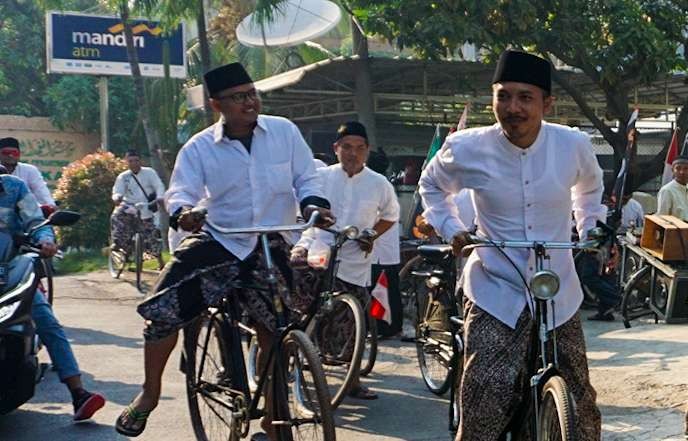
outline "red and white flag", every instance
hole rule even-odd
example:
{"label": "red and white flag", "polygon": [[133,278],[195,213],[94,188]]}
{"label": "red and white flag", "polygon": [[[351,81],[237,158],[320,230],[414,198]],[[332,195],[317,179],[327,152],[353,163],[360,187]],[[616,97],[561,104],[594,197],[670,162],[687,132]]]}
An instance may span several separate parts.
{"label": "red and white flag", "polygon": [[374,288],[371,293],[372,297],[370,308],[370,313],[372,317],[379,320],[383,320],[389,324],[392,322],[388,290],[388,280],[385,271],[382,271],[378,279]]}
{"label": "red and white flag", "polygon": [[672,163],[676,157],[679,153],[678,138],[678,130],[676,129],[673,133],[668,151],[666,156],[662,178],[662,186],[673,180]]}

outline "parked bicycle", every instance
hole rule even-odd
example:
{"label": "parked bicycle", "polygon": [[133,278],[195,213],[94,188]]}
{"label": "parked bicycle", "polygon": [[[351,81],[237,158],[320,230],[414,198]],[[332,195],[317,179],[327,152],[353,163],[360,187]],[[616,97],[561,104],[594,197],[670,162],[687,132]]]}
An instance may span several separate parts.
{"label": "parked bicycle", "polygon": [[[132,205],[124,203],[123,209],[130,207],[136,210],[136,217],[135,230],[131,239],[132,243],[131,252],[116,247],[111,239],[108,256],[108,268],[110,273],[113,278],[118,279],[123,271],[129,263],[134,263],[136,276],[136,286],[139,291],[142,291],[141,279],[143,270],[143,265],[145,254],[145,241],[143,224],[141,218],[141,210],[145,207],[158,203],[155,200],[151,202],[140,202]],[[162,241],[162,238],[157,237],[152,240]]]}
{"label": "parked bicycle", "polygon": [[[273,263],[267,234],[292,231],[301,231],[314,225],[317,216],[313,215],[307,224],[288,225],[271,227],[225,228],[211,224],[212,228],[222,234],[259,234],[268,275],[268,286],[250,286],[250,288],[267,291],[272,299],[272,309],[277,321],[277,328],[271,350],[265,356],[265,362],[256,378],[255,392],[250,388],[243,350],[240,323],[241,316],[234,296],[225,299],[219,307],[208,309],[195,323],[184,329],[184,352],[181,366],[185,372],[189,408],[196,438],[203,441],[234,441],[248,437],[251,421],[265,415],[264,409],[258,409],[260,398],[270,394],[272,422],[279,440],[286,441],[306,439],[335,440],[335,430],[330,395],[317,351],[307,335],[297,327],[297,323],[288,323],[285,307],[277,293],[277,269]],[[198,210],[199,215],[205,215],[205,210]]]}
{"label": "parked bicycle", "polygon": [[[533,312],[533,331],[534,344],[529,351],[538,351],[528,358],[531,362],[529,383],[530,391],[524,391],[525,400],[523,406],[529,416],[519,421],[514,421],[509,425],[514,429],[510,439],[514,439],[530,423],[531,439],[539,441],[568,441],[577,439],[577,424],[575,413],[575,400],[559,371],[555,329],[548,330],[547,304],[558,294],[560,281],[558,275],[551,270],[545,268],[545,263],[549,258],[548,250],[565,250],[594,249],[601,243],[595,239],[579,242],[513,241],[494,240],[471,235],[472,244],[465,247],[466,252],[479,247],[492,247],[504,254],[503,248],[516,248],[533,250],[535,257],[535,272],[528,283],[518,268],[514,266],[523,281]],[[602,230],[593,232],[590,237],[604,237]],[[551,302],[551,311],[555,314],[555,304]]]}

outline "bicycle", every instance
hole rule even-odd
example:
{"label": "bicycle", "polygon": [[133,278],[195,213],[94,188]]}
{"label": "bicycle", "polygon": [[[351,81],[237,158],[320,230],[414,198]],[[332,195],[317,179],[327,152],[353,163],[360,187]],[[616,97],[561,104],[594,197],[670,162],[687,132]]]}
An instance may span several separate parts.
{"label": "bicycle", "polygon": [[[135,266],[136,280],[136,286],[138,291],[142,292],[141,280],[143,268],[144,254],[144,242],[141,215],[141,209],[152,204],[157,204],[157,200],[150,202],[141,202],[133,204],[124,204],[128,207],[133,207],[136,211],[136,218],[137,220],[134,234],[131,239],[133,243],[133,262]],[[108,256],[108,270],[113,278],[118,279],[130,260],[132,256],[124,250],[115,247],[111,238]]]}
{"label": "bicycle", "polygon": [[[359,238],[359,230],[354,226],[346,226],[340,231],[329,228],[320,228],[334,235],[334,241],[330,247],[330,252],[325,269],[312,283],[317,287],[314,291],[320,293],[309,306],[297,323],[298,328],[304,331],[313,342],[320,357],[330,393],[332,409],[336,409],[346,396],[358,372],[363,375],[361,364],[364,351],[366,327],[366,315],[363,307],[355,296],[345,292],[335,291],[335,282],[339,263],[338,254],[345,242]],[[351,322],[354,330],[350,340],[342,341],[336,338],[336,326],[342,321]],[[249,368],[249,379],[255,378],[257,346],[253,338],[250,345]],[[351,356],[347,357],[345,352],[351,348]]]}
{"label": "bicycle", "polygon": [[[199,441],[239,440],[248,436],[251,420],[264,416],[264,410],[257,409],[260,398],[272,394],[271,406],[272,423],[280,441],[291,441],[295,439],[321,439],[327,441],[335,441],[335,431],[329,393],[318,355],[308,336],[293,323],[288,323],[284,306],[277,292],[278,278],[269,247],[268,234],[289,231],[301,231],[314,225],[317,216],[313,215],[307,224],[244,228],[223,228],[206,221],[214,230],[224,234],[259,234],[268,273],[268,287],[249,286],[240,281],[238,287],[264,290],[270,293],[273,311],[277,321],[277,329],[271,350],[267,354],[267,360],[257,378],[255,392],[251,391],[244,357],[240,322],[241,316],[234,296],[227,298],[217,308],[208,308],[194,324],[185,328],[182,367],[185,373],[188,404],[195,435]],[[204,216],[205,210],[196,211]]]}
{"label": "bicycle", "polygon": [[415,269],[411,270],[411,275],[425,281],[425,290],[415,290],[415,339],[417,355],[422,378],[428,390],[437,395],[443,395],[454,382],[457,371],[459,353],[453,346],[454,337],[462,332],[451,323],[452,316],[460,320],[457,300],[455,292],[456,286],[457,264],[450,245],[420,245],[418,250],[420,261]]}
{"label": "bicycle", "polygon": [[[529,357],[530,363],[529,370],[531,375],[529,381],[530,393],[526,393],[526,403],[521,407],[529,412],[529,418],[524,418],[520,421],[512,421],[511,428],[515,423],[517,431],[512,432],[512,436],[519,434],[526,424],[531,423],[531,439],[538,441],[569,441],[577,439],[577,423],[575,415],[575,401],[565,381],[559,372],[556,339],[556,329],[547,330],[547,303],[555,297],[559,290],[559,276],[551,270],[543,268],[545,261],[549,259],[548,250],[594,250],[600,243],[599,239],[580,242],[517,241],[492,240],[474,235],[470,235],[471,244],[463,248],[467,251],[480,247],[496,248],[511,262],[526,287],[526,292],[533,306],[533,339],[537,352]],[[535,272],[528,284],[523,275],[503,251],[504,248],[532,249],[535,254]],[[594,238],[603,237],[604,233],[600,230],[589,235]],[[553,314],[556,311],[551,303]]]}

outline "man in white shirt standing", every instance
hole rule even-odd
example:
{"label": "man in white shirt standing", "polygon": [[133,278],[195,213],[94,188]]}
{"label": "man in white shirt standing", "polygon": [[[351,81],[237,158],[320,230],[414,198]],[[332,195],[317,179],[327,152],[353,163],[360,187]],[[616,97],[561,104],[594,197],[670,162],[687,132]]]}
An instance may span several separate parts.
{"label": "man in white shirt standing", "polygon": [[[472,188],[479,234],[495,239],[570,241],[570,213],[573,208],[581,238],[605,216],[606,210],[602,203],[602,173],[587,135],[575,129],[545,122],[542,118],[552,105],[550,63],[539,57],[519,51],[505,51],[500,58],[493,79],[493,110],[498,123],[492,126],[458,131],[448,137],[442,150],[430,161],[420,180],[420,192],[426,209],[423,215],[447,241],[451,241],[457,255],[468,242],[468,235],[449,196],[465,188]],[[460,391],[461,415],[457,441],[495,440],[502,435],[527,391],[527,355],[532,342],[532,316],[526,301],[526,291],[519,275],[511,264],[496,249],[478,248],[469,257],[463,272],[465,339],[464,371]],[[581,441],[600,440],[601,416],[595,402],[596,394],[589,380],[584,338],[578,312],[583,296],[576,274],[571,251],[551,251],[551,268],[560,276],[561,288],[556,300],[557,345],[561,372],[575,398]],[[534,273],[534,258],[529,251],[506,249],[507,254],[527,281]]]}
{"label": "man in white shirt standing", "polygon": [[21,154],[19,143],[16,138],[9,137],[0,139],[0,164],[6,168],[9,174],[16,176],[24,181],[41,206],[46,206],[49,212],[54,211],[56,204],[44,179],[38,168],[33,165],[19,161]]}
{"label": "man in white shirt standing", "polygon": [[687,222],[688,218],[688,156],[677,156],[672,163],[673,180],[662,187],[658,194],[658,206],[656,214],[663,215],[672,215]]}
{"label": "man in white shirt standing", "polygon": [[[224,235],[214,230],[191,210],[202,201],[210,222],[225,228],[295,224],[298,204],[304,217],[308,219],[314,210],[318,210],[327,224],[330,219],[329,203],[323,198],[311,151],[296,126],[287,119],[260,114],[260,100],[252,80],[241,64],[232,63],[207,72],[204,76],[212,109],[223,116],[218,122],[196,134],[183,146],[177,157],[165,201],[171,215],[170,226],[194,233],[182,241],[156,282],[153,294],[136,309],[146,321],[144,332],[145,378],[142,391],[116,420],[116,431],[127,436],[137,436],[144,431],[149,413],[157,406],[161,391],[162,374],[170,354],[176,345],[178,331],[211,305],[217,305],[227,296],[236,296],[253,321],[260,350],[269,352],[276,324],[270,306],[272,302],[267,293],[251,289],[227,290],[238,277],[252,277],[257,286],[265,286],[267,274],[257,235]],[[276,235],[269,239],[274,262],[287,261],[291,234]],[[270,439],[275,440],[274,429],[268,414],[261,424]],[[284,277],[279,279],[279,294],[286,297],[288,288]]]}
{"label": "man in white shirt standing", "polygon": [[[159,205],[163,202],[165,190],[164,185],[155,170],[149,167],[143,167],[139,153],[134,150],[129,150],[125,156],[129,169],[119,174],[115,181],[112,191],[112,199],[115,205],[111,218],[111,233],[113,246],[131,256],[133,249],[132,237],[140,227],[144,241],[144,250],[158,260],[160,270],[164,265],[161,254],[162,250],[161,234],[155,223],[154,217]],[[140,208],[135,207],[137,203],[151,204]]]}
{"label": "man in white shirt standing", "polygon": [[[340,163],[324,168],[319,168],[317,172],[322,184],[325,197],[330,201],[332,212],[336,217],[335,230],[350,225],[358,227],[361,232],[372,229],[371,234],[363,237],[358,242],[348,241],[341,248],[338,256],[340,261],[336,277],[337,289],[354,295],[366,312],[370,298],[367,288],[370,284],[374,242],[389,230],[399,221],[399,207],[393,187],[386,178],[365,166],[369,151],[367,134],[364,126],[357,122],[347,122],[338,129],[334,150]],[[303,233],[302,237],[292,250],[291,261],[295,266],[301,266],[306,258],[308,249],[315,239],[330,245],[335,241],[331,233],[318,229],[309,229]],[[360,384],[358,377],[351,386],[350,395],[362,399],[376,399],[377,395]],[[346,342],[352,328],[343,323],[341,332],[333,332],[332,338],[340,337]],[[300,286],[302,293],[312,298],[319,294],[310,291],[308,286]]]}

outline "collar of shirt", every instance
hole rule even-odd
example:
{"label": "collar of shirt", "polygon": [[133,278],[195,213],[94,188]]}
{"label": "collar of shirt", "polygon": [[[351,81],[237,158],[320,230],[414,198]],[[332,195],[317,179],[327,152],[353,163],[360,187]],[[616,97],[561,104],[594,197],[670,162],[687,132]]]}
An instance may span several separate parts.
{"label": "collar of shirt", "polygon": [[[213,139],[215,144],[219,144],[225,136],[224,126],[226,122],[224,116],[221,116],[219,120],[213,125]],[[261,114],[257,118],[257,123],[256,127],[264,131],[268,132],[268,126]]]}

